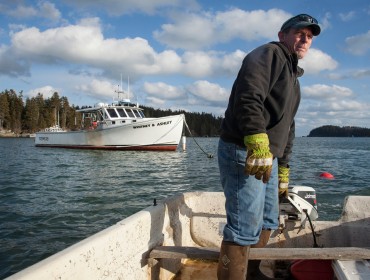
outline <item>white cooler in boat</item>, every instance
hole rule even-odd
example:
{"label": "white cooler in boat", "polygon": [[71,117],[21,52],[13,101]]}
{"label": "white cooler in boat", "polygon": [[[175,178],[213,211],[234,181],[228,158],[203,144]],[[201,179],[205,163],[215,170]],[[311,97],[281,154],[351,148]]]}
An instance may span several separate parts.
{"label": "white cooler in boat", "polygon": [[368,260],[336,260],[332,262],[332,268],[333,266],[334,273],[338,280],[366,280],[370,279],[370,261]]}

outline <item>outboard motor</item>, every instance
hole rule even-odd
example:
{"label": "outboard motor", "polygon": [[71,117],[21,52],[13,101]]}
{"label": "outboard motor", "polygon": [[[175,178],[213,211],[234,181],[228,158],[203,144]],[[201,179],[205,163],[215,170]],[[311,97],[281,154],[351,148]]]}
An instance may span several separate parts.
{"label": "outboard motor", "polygon": [[280,209],[279,222],[281,228],[285,228],[285,221],[294,221],[301,220],[301,226],[303,229],[308,218],[310,221],[318,219],[317,205],[316,194],[315,190],[311,187],[303,186],[289,186],[288,198],[281,200],[279,204]]}

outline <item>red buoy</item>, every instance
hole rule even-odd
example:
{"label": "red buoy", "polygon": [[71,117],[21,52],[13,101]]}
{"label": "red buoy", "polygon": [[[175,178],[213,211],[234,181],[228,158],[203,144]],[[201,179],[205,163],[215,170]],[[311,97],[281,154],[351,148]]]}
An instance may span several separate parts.
{"label": "red buoy", "polygon": [[320,178],[329,179],[334,179],[334,176],[331,174],[327,172],[324,172],[320,174]]}

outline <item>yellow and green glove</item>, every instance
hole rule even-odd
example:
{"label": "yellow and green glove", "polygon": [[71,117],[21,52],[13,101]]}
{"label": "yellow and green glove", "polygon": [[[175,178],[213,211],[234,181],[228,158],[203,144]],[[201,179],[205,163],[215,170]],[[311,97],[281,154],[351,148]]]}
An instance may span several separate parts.
{"label": "yellow and green glove", "polygon": [[278,189],[279,187],[278,193],[279,191],[279,198],[287,198],[288,196],[289,175],[290,170],[289,167],[280,166],[279,164],[278,169],[278,176],[279,184]]}
{"label": "yellow and green glove", "polygon": [[261,180],[265,183],[269,181],[271,173],[272,168],[273,156],[269,148],[269,141],[267,133],[260,133],[258,134],[250,135],[244,137],[244,143],[247,148],[247,156],[245,166],[245,175],[254,175],[256,179]]}

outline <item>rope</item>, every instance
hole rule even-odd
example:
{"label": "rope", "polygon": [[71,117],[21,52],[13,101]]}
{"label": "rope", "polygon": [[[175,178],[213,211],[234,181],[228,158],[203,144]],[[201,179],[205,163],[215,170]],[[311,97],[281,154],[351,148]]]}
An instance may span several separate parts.
{"label": "rope", "polygon": [[303,209],[303,211],[306,215],[308,219],[311,229],[313,237],[313,243],[314,241],[313,247],[315,248],[317,248],[321,247],[317,244],[316,237],[316,233],[315,233],[313,225],[307,209]]}
{"label": "rope", "polygon": [[194,141],[200,149],[205,155],[207,155],[208,158],[213,158],[214,156],[213,154],[209,154],[203,150],[203,149],[198,143],[195,139],[190,130],[186,121],[185,116],[184,118],[184,123],[187,129],[187,130]]}

